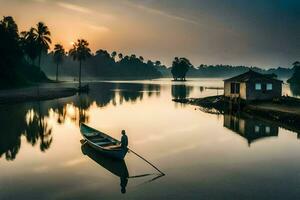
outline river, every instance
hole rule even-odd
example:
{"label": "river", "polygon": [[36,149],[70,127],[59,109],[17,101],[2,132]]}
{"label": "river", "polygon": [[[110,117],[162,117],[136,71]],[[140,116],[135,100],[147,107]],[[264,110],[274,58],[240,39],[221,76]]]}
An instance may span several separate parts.
{"label": "river", "polygon": [[[24,103],[0,106],[0,118],[2,130],[0,136],[0,200],[23,199],[73,199],[241,199],[300,199],[300,145],[299,134],[285,129],[271,122],[247,116],[216,115],[204,112],[197,107],[173,102],[172,98],[202,97],[220,94],[224,92],[213,88],[224,86],[221,79],[192,79],[183,83],[176,83],[166,79],[148,81],[111,81],[90,83],[91,90],[89,94],[47,101]],[[110,135],[119,139],[123,128],[128,133],[130,147],[151,162],[167,175],[160,177],[156,170],[130,152],[126,157],[125,162],[115,162],[96,154],[86,146],[81,144],[82,137],[80,133],[79,124],[83,122]],[[297,92],[284,85],[284,94],[298,96]]]}

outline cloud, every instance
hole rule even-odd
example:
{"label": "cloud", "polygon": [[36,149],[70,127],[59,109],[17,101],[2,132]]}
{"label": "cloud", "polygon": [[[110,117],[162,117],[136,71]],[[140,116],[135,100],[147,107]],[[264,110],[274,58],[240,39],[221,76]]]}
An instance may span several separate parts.
{"label": "cloud", "polygon": [[198,24],[200,23],[192,19],[181,16],[177,16],[162,10],[151,8],[144,5],[138,4],[133,3],[129,1],[126,1],[126,3],[132,6],[143,10],[150,13],[160,15],[171,19],[180,21],[196,25],[200,25]]}
{"label": "cloud", "polygon": [[78,12],[83,13],[91,13],[93,12],[89,9],[85,7],[80,6],[68,3],[61,2],[57,2],[57,5],[61,7],[69,10]]}
{"label": "cloud", "polygon": [[41,3],[45,3],[47,1],[45,0],[33,0],[33,1]]}
{"label": "cloud", "polygon": [[111,30],[107,27],[105,26],[89,25],[88,25],[89,28],[96,31],[100,32],[104,32],[102,33],[107,32]]}

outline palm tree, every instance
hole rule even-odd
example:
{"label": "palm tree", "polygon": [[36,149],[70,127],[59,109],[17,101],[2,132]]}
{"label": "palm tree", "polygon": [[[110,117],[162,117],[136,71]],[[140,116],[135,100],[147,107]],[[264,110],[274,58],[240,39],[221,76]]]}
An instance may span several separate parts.
{"label": "palm tree", "polygon": [[58,69],[59,65],[63,63],[63,61],[65,54],[65,50],[61,44],[56,44],[54,48],[54,52],[53,57],[54,61],[56,64],[56,81],[58,81]]}
{"label": "palm tree", "polygon": [[91,56],[91,51],[89,47],[88,49],[89,44],[86,40],[82,39],[78,39],[76,43],[74,43],[73,48],[69,51],[69,55],[73,57],[73,60],[75,60],[79,61],[79,90],[81,87],[81,71],[82,61],[84,61],[89,57]]}
{"label": "palm tree", "polygon": [[37,49],[36,35],[34,32],[34,28],[31,28],[28,32],[26,31],[21,32],[20,43],[21,41],[21,46],[24,52],[28,57],[31,61],[31,62],[33,66],[34,62],[38,56],[38,52],[39,53]]}
{"label": "palm tree", "polygon": [[36,35],[35,38],[38,46],[39,56],[39,68],[41,64],[42,51],[47,51],[50,47],[51,41],[51,37],[50,39],[51,34],[48,27],[42,22],[39,22],[37,25],[37,27],[33,29]]}

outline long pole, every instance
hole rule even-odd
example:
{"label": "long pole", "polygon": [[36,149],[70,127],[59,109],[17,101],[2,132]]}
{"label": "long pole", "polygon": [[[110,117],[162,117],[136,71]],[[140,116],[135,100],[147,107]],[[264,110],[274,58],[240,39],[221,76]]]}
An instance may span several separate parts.
{"label": "long pole", "polygon": [[139,157],[150,165],[159,172],[163,175],[166,175],[161,171],[155,166],[147,160],[140,155],[135,152],[132,150],[128,148],[129,151],[133,153],[137,156]]}

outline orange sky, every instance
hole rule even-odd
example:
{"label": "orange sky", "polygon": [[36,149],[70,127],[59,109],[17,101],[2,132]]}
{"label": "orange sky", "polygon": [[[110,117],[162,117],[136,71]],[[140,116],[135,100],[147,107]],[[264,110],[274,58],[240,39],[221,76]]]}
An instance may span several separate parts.
{"label": "orange sky", "polygon": [[[201,63],[208,64],[240,64],[270,67],[288,66],[299,57],[299,38],[293,36],[300,31],[290,32],[280,30],[293,30],[291,26],[295,23],[293,15],[281,21],[282,17],[277,19],[279,12],[286,16],[284,12],[293,13],[290,8],[280,7],[275,7],[270,4],[254,3],[259,1],[255,0],[251,3],[262,8],[263,13],[258,10],[247,13],[248,5],[243,5],[230,0],[226,4],[219,0],[206,1],[202,0],[189,0],[185,1],[173,0],[160,1],[156,0],[34,0],[0,0],[0,16],[12,15],[18,23],[20,31],[28,29],[39,21],[45,22],[51,30],[53,42],[63,44],[66,49],[70,48],[72,42],[79,38],[88,40],[93,51],[104,49],[130,54],[143,55],[146,59],[159,60],[168,65],[175,56],[187,56],[196,67]],[[263,6],[269,7],[269,14],[267,10]],[[239,13],[233,14],[236,8]],[[294,4],[294,0],[286,0]],[[276,11],[280,8],[286,10]],[[273,17],[276,23],[272,22]]]}

